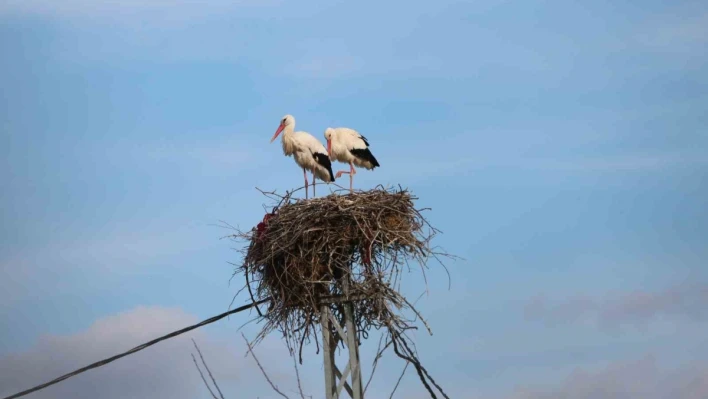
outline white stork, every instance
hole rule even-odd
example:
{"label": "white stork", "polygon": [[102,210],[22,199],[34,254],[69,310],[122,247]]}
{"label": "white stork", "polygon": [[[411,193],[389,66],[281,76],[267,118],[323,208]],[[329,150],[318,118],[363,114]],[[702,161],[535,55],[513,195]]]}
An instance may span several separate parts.
{"label": "white stork", "polygon": [[354,165],[370,170],[380,166],[378,162],[369,149],[369,144],[366,138],[353,129],[341,127],[339,128],[327,128],[324,135],[327,141],[327,152],[330,158],[334,160],[349,164],[351,170],[337,172],[336,177],[339,178],[343,173],[350,174],[350,191],[353,191],[353,175],[357,174]]}
{"label": "white stork", "polygon": [[292,156],[297,164],[303,168],[303,172],[305,183],[306,199],[308,195],[308,182],[306,172],[308,170],[312,171],[313,187],[313,197],[315,194],[315,176],[326,182],[333,182],[335,179],[332,171],[330,159],[324,146],[318,139],[306,132],[302,131],[294,132],[295,124],[295,118],[290,115],[286,115],[282,119],[278,128],[270,142],[272,143],[282,131],[282,145],[283,151],[286,156]]}

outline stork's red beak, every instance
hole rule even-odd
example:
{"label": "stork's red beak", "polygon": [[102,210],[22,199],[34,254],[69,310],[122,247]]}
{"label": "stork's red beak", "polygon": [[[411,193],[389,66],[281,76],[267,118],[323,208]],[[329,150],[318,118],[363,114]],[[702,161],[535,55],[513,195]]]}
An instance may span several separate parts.
{"label": "stork's red beak", "polygon": [[284,125],[282,122],[279,126],[279,127],[270,141],[272,143],[282,131],[284,129]]}
{"label": "stork's red beak", "polygon": [[327,152],[329,157],[331,158],[331,141],[329,138],[327,141]]}

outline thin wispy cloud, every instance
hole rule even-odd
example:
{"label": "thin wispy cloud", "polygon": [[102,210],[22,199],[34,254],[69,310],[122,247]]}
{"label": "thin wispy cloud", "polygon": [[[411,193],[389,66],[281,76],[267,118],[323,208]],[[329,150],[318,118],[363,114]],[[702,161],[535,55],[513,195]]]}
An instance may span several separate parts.
{"label": "thin wispy cloud", "polygon": [[[708,44],[708,12],[688,8],[684,9],[680,9],[673,15],[662,14],[660,18],[653,19],[648,23],[633,37],[637,43],[647,49],[664,53],[671,54],[684,53],[699,46]],[[703,56],[704,60],[706,55],[696,54],[696,56]]]}
{"label": "thin wispy cloud", "polygon": [[79,231],[76,237],[68,236],[53,242],[51,246],[45,246],[40,250],[35,249],[11,256],[8,260],[3,261],[5,271],[12,269],[22,269],[14,266],[15,262],[19,265],[28,263],[36,265],[44,263],[52,259],[56,259],[55,263],[86,269],[124,267],[154,261],[193,249],[198,248],[198,243],[194,241],[194,223],[178,224],[180,223],[160,224],[157,220],[153,221],[142,220],[145,224],[139,229],[118,228],[110,230]]}
{"label": "thin wispy cloud", "polygon": [[361,71],[364,67],[364,60],[360,57],[349,55],[333,55],[326,58],[321,57],[317,58],[305,58],[287,65],[284,69],[284,74],[298,77],[302,77],[328,79],[339,77],[345,77]]}
{"label": "thin wispy cloud", "polygon": [[[702,399],[708,396],[708,364],[700,361],[686,363],[679,366],[667,367],[662,364],[663,359],[659,359],[654,355],[649,353],[642,356],[611,362],[604,362],[591,366],[580,366],[568,371],[556,381],[543,384],[535,382],[524,384],[509,383],[510,388],[504,394],[475,394],[475,383],[467,384],[459,397],[470,399],[568,399],[572,398],[589,399],[628,399],[632,398],[655,399]],[[425,394],[414,394],[408,396],[417,399],[426,399]]]}
{"label": "thin wispy cloud", "polygon": [[77,0],[56,1],[46,0],[10,0],[0,3],[0,19],[22,19],[27,16],[36,17],[49,21],[54,33],[50,40],[44,41],[50,56],[64,65],[71,67],[91,65],[115,67],[128,64],[149,62],[163,64],[186,62],[241,61],[252,39],[244,29],[238,29],[243,21],[258,20],[269,15],[269,10],[281,6],[282,0],[238,0],[234,1],[210,0],[199,2],[187,0],[166,1],[160,0],[97,1]]}
{"label": "thin wispy cloud", "polygon": [[327,53],[331,55],[324,57],[315,55],[311,57],[302,57],[287,65],[283,69],[283,75],[299,78],[326,80],[355,77],[359,78],[367,76],[400,73],[422,75],[438,74],[445,61],[441,58],[430,56],[422,56],[414,58],[406,58],[396,57],[389,54],[383,56],[369,52],[357,55],[352,54],[342,55],[325,51],[318,51],[318,53]]}
{"label": "thin wispy cloud", "polygon": [[134,24],[142,19],[147,18],[163,26],[175,26],[182,25],[237,8],[252,7],[265,7],[277,5],[280,0],[267,0],[263,1],[243,0],[230,1],[226,0],[209,0],[201,2],[196,2],[189,0],[129,0],[117,1],[99,0],[95,1],[85,0],[66,0],[62,1],[42,0],[11,0],[0,3],[0,15],[10,15],[14,13],[43,15],[48,17],[78,20],[87,23],[96,23],[96,18],[120,24],[125,23]]}
{"label": "thin wispy cloud", "polygon": [[660,291],[638,291],[613,295],[604,297],[579,296],[553,301],[542,295],[536,296],[527,303],[525,309],[525,315],[528,320],[541,321],[550,325],[555,325],[573,323],[587,324],[605,328],[613,328],[625,325],[644,326],[652,322],[664,319],[672,320],[703,321],[708,317],[708,283],[688,283]]}
{"label": "thin wispy cloud", "polygon": [[9,253],[0,259],[0,272],[4,277],[0,281],[0,307],[4,305],[11,306],[16,301],[34,297],[34,290],[49,287],[55,292],[70,291],[70,281],[77,276],[86,275],[113,277],[131,275],[137,270],[148,271],[158,266],[182,258],[188,254],[211,244],[208,240],[218,238],[218,234],[227,235],[215,229],[208,238],[195,236],[194,225],[172,225],[146,226],[140,230],[82,231],[75,237],[68,235],[45,246],[30,247],[18,252]]}
{"label": "thin wispy cloud", "polygon": [[176,140],[157,143],[148,143],[144,146],[134,147],[128,151],[136,158],[162,163],[171,163],[178,164],[183,167],[188,164],[218,170],[224,170],[224,168],[242,168],[259,163],[268,155],[265,139],[260,147],[253,146],[248,142],[236,137],[223,140],[196,140],[189,142]]}
{"label": "thin wispy cloud", "polygon": [[550,158],[540,159],[520,159],[519,161],[522,166],[527,168],[551,170],[587,172],[649,172],[663,170],[670,168],[684,166],[697,166],[708,165],[708,156],[697,154],[693,156],[682,153],[662,153],[657,154],[628,154],[606,157],[580,157],[572,159],[554,159]]}
{"label": "thin wispy cloud", "polygon": [[657,399],[695,399],[708,397],[708,365],[702,364],[692,364],[677,368],[662,368],[654,356],[649,355],[638,359],[612,363],[598,370],[576,369],[556,387],[518,387],[515,393],[505,399],[561,399],[572,398],[595,399],[621,399],[634,398]]}
{"label": "thin wispy cloud", "polygon": [[612,173],[633,174],[641,174],[654,173],[684,167],[696,168],[708,165],[708,157],[702,154],[691,156],[676,154],[627,154],[614,156],[594,157],[575,157],[571,158],[566,155],[550,154],[544,157],[516,156],[511,155],[499,157],[491,157],[487,154],[480,152],[472,156],[465,155],[458,158],[450,157],[443,159],[432,159],[424,163],[413,161],[407,158],[393,158],[388,161],[392,166],[384,174],[392,179],[411,181],[441,177],[461,176],[468,171],[501,169],[508,170],[517,168],[526,172],[534,171],[540,173],[554,172],[592,175]]}

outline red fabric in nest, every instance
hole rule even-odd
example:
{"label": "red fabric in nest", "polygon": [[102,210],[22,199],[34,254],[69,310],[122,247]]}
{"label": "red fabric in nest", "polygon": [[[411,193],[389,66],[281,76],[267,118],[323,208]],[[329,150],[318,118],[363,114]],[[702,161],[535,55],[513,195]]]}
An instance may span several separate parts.
{"label": "red fabric in nest", "polygon": [[258,223],[257,227],[256,228],[256,239],[260,241],[261,241],[264,234],[266,233],[268,220],[275,215],[270,213],[265,215],[262,221],[263,222]]}
{"label": "red fabric in nest", "polygon": [[362,261],[363,264],[369,266],[371,265],[371,261],[370,259],[371,255],[370,250],[370,246],[366,244],[366,247],[360,247],[360,254]]}

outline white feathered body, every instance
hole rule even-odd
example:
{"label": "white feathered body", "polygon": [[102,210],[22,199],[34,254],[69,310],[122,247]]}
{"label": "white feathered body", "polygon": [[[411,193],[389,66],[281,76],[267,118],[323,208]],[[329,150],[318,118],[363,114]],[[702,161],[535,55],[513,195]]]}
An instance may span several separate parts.
{"label": "white feathered body", "polygon": [[380,166],[378,162],[369,149],[369,144],[366,138],[353,129],[343,127],[327,129],[331,132],[331,158],[340,162],[347,163],[352,163],[357,166],[365,168],[370,170]]}
{"label": "white feathered body", "polygon": [[297,164],[301,167],[314,173],[316,177],[325,182],[334,182],[334,176],[331,169],[331,163],[327,154],[327,150],[321,142],[309,133],[303,131],[293,132],[291,127],[287,126],[284,130],[282,138],[282,145],[283,151],[286,156],[292,156]]}

